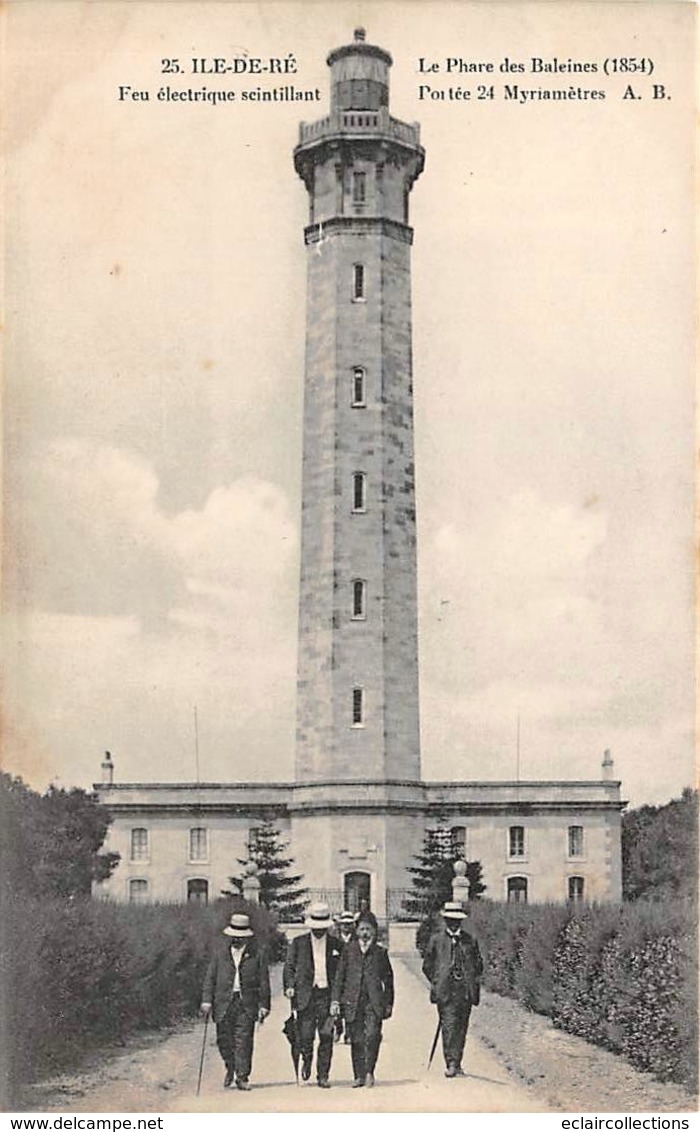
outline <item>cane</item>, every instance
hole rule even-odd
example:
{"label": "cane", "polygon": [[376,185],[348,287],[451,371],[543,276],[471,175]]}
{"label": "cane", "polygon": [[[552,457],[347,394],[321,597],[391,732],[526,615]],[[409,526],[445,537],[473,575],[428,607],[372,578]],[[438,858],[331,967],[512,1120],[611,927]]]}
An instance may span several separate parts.
{"label": "cane", "polygon": [[207,1030],[210,1016],[210,1012],[208,1011],[205,1017],[204,1033],[203,1038],[198,1077],[197,1089],[196,1096],[200,1095],[201,1084],[203,1069],[206,1045]]}
{"label": "cane", "polygon": [[431,1049],[428,1064],[428,1070],[430,1069],[435,1053],[441,1029],[442,1024],[440,1019],[439,1019]]}

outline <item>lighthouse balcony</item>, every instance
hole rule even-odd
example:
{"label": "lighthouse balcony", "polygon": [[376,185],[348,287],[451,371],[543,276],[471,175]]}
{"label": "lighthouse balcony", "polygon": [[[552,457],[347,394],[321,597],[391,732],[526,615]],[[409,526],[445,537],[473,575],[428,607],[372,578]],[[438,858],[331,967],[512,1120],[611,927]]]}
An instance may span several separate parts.
{"label": "lighthouse balcony", "polygon": [[300,127],[299,145],[303,146],[332,137],[364,135],[382,135],[412,148],[420,148],[420,129],[417,123],[408,124],[391,117],[386,107],[381,107],[375,110],[354,109],[350,110],[337,110],[323,119],[311,123],[301,122]]}

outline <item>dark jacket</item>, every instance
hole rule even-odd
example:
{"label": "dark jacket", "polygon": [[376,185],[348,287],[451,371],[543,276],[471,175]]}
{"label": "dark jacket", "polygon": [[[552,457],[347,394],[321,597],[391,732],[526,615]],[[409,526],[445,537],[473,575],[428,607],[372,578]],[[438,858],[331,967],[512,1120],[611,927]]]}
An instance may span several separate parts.
{"label": "dark jacket", "polygon": [[353,940],[343,949],[333,988],[333,1001],[340,1003],[344,1017],[348,1022],[353,1023],[356,1013],[361,989],[363,985],[372,1007],[379,1018],[389,1017],[393,1008],[394,996],[394,982],[392,968],[386,948],[373,942],[364,956],[357,940]]}
{"label": "dark jacket", "polygon": [[[204,980],[202,1001],[212,1003],[214,1020],[219,1023],[223,1020],[232,997],[235,977],[235,967],[231,954],[230,938],[222,934],[216,941]],[[254,938],[246,942],[240,965],[239,974],[242,1000],[245,1007],[256,1014],[260,1007],[270,1010],[270,984],[268,966],[265,951]]]}
{"label": "dark jacket", "polygon": [[[311,934],[309,932],[293,939],[288,949],[283,972],[283,986],[285,991],[291,987],[295,992],[293,1003],[295,1008],[302,1011],[307,1007],[311,999],[315,975]],[[327,933],[325,941],[326,945],[326,968],[328,989],[331,990],[336,973],[341,950],[337,940]]]}
{"label": "dark jacket", "polygon": [[442,927],[430,939],[424,954],[423,971],[431,984],[431,1002],[441,1005],[451,1001],[468,1001],[473,1005],[478,1005],[480,998],[480,980],[483,970],[483,962],[477,942],[471,935],[461,929],[457,938],[458,962],[464,978],[457,980],[453,977],[453,942],[446,928]]}

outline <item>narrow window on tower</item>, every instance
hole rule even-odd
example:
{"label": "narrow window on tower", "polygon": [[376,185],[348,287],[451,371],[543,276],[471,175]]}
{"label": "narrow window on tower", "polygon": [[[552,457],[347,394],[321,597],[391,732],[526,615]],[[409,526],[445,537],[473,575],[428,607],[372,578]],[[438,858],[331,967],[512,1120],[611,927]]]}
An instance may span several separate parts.
{"label": "narrow window on tower", "polygon": [[367,584],[365,580],[361,579],[354,579],[352,585],[352,615],[353,619],[365,619],[366,615],[366,592]]}
{"label": "narrow window on tower", "polygon": [[363,264],[357,263],[353,265],[353,301],[361,301],[365,299],[365,272]]}
{"label": "narrow window on tower", "polygon": [[344,211],[344,170],[342,164],[336,164],[335,168],[336,180],[336,210],[339,215],[342,215]]}
{"label": "narrow window on tower", "polygon": [[352,727],[360,727],[364,726],[364,689],[361,687],[354,687],[352,693]]}
{"label": "narrow window on tower", "polygon": [[354,367],[352,375],[352,397],[351,404],[353,408],[366,407],[366,377],[365,370],[361,367]]}
{"label": "narrow window on tower", "polygon": [[358,206],[363,206],[366,202],[366,174],[363,172],[353,172],[352,195],[353,205]]}
{"label": "narrow window on tower", "polygon": [[356,471],[353,475],[352,487],[353,495],[353,504],[352,508],[353,512],[364,512],[366,509],[366,477],[364,473]]}

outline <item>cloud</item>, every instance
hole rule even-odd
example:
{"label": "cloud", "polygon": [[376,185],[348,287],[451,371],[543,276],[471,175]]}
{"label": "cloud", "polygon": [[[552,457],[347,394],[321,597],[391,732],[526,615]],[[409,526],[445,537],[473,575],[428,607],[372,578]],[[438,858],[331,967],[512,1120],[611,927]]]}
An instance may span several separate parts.
{"label": "cloud", "polygon": [[10,630],[16,675],[8,697],[17,719],[55,752],[55,769],[76,765],[92,776],[98,752],[105,746],[119,753],[122,778],[192,778],[191,733],[193,704],[199,704],[212,776],[236,778],[230,761],[235,747],[238,769],[254,777],[264,775],[274,756],[279,764],[291,758],[296,620],[296,531],[285,492],[274,484],[248,477],[215,489],[201,507],[167,515],[159,504],[158,479],[148,462],[124,450],[64,437],[38,458],[33,471],[36,494],[33,528],[43,527],[44,566],[35,579],[33,606],[19,609]]}
{"label": "cloud", "polygon": [[[569,666],[573,655],[601,640],[601,608],[588,583],[588,570],[591,559],[606,540],[606,515],[546,502],[531,490],[513,495],[496,515],[477,512],[438,528],[433,537],[422,582],[424,621],[434,629],[445,663],[436,655],[430,660],[448,687],[484,688],[497,680],[538,677],[550,683],[555,665]],[[453,661],[459,648],[464,662],[456,667]]]}
{"label": "cloud", "polygon": [[[634,780],[642,766],[646,782],[637,791],[667,794],[670,766],[679,786],[692,779],[692,748],[687,739],[692,719],[691,666],[671,626],[682,628],[674,587],[663,588],[664,554],[655,555],[639,533],[625,545],[602,504],[575,506],[525,490],[514,493],[492,511],[463,505],[456,518],[437,527],[421,557],[421,704],[424,768],[427,777],[499,778],[515,775],[517,726],[520,717],[522,770],[524,777],[597,778],[604,749],[610,746],[618,757],[618,770]],[[651,606],[649,577],[658,568],[660,580]],[[645,585],[637,592],[638,563],[646,563]],[[664,751],[664,759],[651,765],[656,751]],[[658,632],[665,618],[667,632]]]}

